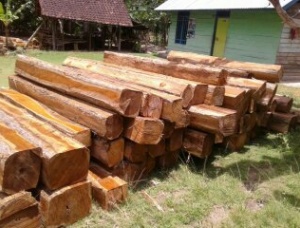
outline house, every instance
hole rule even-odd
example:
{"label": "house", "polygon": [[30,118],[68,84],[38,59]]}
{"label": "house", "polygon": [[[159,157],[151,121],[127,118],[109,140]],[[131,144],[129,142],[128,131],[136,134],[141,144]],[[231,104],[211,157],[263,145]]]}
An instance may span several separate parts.
{"label": "house", "polygon": [[[37,10],[42,17],[44,22],[44,33],[42,38],[45,43],[51,44],[53,49],[58,49],[61,45],[64,50],[64,46],[70,42],[74,44],[75,50],[80,43],[89,43],[89,49],[91,49],[91,41],[92,27],[95,31],[95,25],[107,25],[108,27],[107,32],[109,32],[117,37],[118,41],[116,42],[120,49],[121,33],[121,27],[130,27],[133,25],[125,4],[123,0],[76,0],[72,1],[68,0],[37,0]],[[83,38],[81,34],[75,34],[79,29],[89,35]]]}
{"label": "house", "polygon": [[[168,49],[172,50],[187,51],[226,58],[236,60],[262,63],[279,64],[283,65],[284,69],[284,75],[283,80],[288,81],[300,80],[300,30],[291,29],[283,23],[273,7],[268,0],[252,0],[248,1],[238,0],[168,0],[155,10],[170,12],[171,18],[171,24],[169,32]],[[294,0],[280,0],[281,5],[291,16],[300,17],[299,11],[300,3]]]}

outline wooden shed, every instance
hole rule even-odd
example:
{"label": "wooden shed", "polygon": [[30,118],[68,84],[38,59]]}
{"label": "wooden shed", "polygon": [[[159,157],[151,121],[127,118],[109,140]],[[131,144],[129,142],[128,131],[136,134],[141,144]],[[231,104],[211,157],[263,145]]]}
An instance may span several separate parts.
{"label": "wooden shed", "polygon": [[[168,49],[172,50],[187,51],[237,60],[262,63],[281,64],[284,66],[284,81],[300,81],[300,31],[291,29],[283,23],[273,7],[268,0],[253,0],[249,1],[237,0],[213,0],[207,1],[201,0],[197,1],[191,0],[168,0],[155,10],[171,12],[171,24],[169,32]],[[300,2],[293,0],[280,0],[282,7],[292,16],[298,17],[300,6]]]}
{"label": "wooden shed", "polygon": [[[75,49],[78,48],[78,44],[83,43],[89,43],[89,49],[91,49],[91,24],[106,25],[110,26],[109,29],[112,34],[113,30],[117,35],[118,40],[117,45],[120,50],[121,38],[121,27],[132,27],[132,22],[125,4],[123,0],[76,0],[72,1],[68,0],[38,0],[37,9],[39,13],[43,18],[44,24],[42,29],[43,33],[42,39],[47,43],[51,42],[53,49],[59,49],[61,46],[63,50],[66,44],[70,43],[74,44]],[[81,30],[84,30],[88,35],[84,37],[82,34],[78,35],[76,33],[76,27],[73,22],[79,22],[82,26]]]}

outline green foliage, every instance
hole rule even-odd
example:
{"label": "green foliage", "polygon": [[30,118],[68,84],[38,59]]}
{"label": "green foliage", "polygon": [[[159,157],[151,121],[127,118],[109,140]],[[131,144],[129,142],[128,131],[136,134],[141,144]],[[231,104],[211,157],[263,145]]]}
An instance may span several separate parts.
{"label": "green foliage", "polygon": [[31,5],[32,2],[31,1],[27,1],[26,3],[20,5],[19,7],[15,8],[13,4],[12,6],[12,0],[7,0],[5,7],[5,9],[4,11],[2,6],[2,14],[0,9],[0,20],[4,25],[6,27],[10,25],[13,22],[18,19],[23,10],[30,5]]}

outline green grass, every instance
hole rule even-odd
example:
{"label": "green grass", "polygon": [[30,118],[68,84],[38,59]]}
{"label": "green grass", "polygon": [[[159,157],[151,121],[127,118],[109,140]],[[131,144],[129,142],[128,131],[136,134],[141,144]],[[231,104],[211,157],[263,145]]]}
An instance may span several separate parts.
{"label": "green grass", "polygon": [[[182,161],[175,169],[167,171],[159,171],[153,174],[143,185],[131,188],[128,201],[111,212],[104,211],[94,203],[91,215],[71,226],[72,227],[178,227],[238,227],[300,227],[300,128],[286,135],[268,133],[263,131],[258,133],[256,139],[251,141],[240,153],[230,153],[223,148],[216,148],[205,166],[203,160],[192,159],[188,165]],[[96,59],[102,59],[102,53],[71,52],[50,52],[34,51],[27,54],[59,65],[68,55]],[[14,57],[0,57],[1,85],[5,85],[6,77],[13,73]],[[292,96],[296,107],[300,107],[300,89],[279,86],[279,93]],[[140,191],[146,191],[164,209],[163,213],[146,201]]]}

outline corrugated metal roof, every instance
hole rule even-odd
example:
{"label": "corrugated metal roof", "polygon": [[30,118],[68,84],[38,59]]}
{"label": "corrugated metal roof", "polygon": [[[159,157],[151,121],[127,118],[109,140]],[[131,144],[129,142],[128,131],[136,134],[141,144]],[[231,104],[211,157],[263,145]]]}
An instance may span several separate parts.
{"label": "corrugated metal roof", "polygon": [[[267,0],[169,0],[156,8],[156,10],[163,11],[168,11],[189,10],[221,10],[244,9],[272,9],[273,7],[271,3]],[[284,7],[290,6],[292,4],[298,2],[294,0],[280,0],[281,6]]]}

